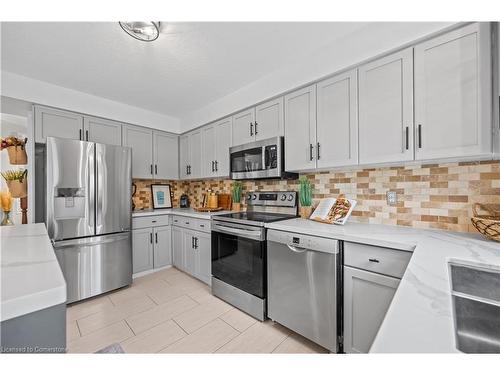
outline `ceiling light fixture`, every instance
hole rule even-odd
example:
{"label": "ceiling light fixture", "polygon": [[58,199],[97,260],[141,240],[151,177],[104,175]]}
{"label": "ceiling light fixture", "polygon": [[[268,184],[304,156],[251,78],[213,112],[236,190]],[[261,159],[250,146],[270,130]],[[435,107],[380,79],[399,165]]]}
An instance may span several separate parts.
{"label": "ceiling light fixture", "polygon": [[119,23],[122,29],[129,35],[138,40],[149,42],[156,40],[159,36],[160,28],[160,22],[146,21],[120,21]]}

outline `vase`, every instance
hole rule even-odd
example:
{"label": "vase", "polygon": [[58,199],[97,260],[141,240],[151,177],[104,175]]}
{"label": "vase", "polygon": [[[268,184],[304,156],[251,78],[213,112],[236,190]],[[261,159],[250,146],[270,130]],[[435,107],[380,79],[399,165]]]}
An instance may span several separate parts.
{"label": "vase", "polygon": [[0,222],[0,226],[10,226],[14,225],[10,218],[10,211],[4,211],[4,217],[1,223]]}
{"label": "vase", "polygon": [[7,148],[9,159],[10,164],[15,165],[26,165],[27,163],[27,154],[24,146],[9,146],[11,147],[7,147]]}
{"label": "vase", "polygon": [[13,198],[23,198],[27,196],[27,180],[25,177],[22,182],[18,180],[13,180],[7,181],[7,185],[9,190],[12,195]]}
{"label": "vase", "polygon": [[241,203],[239,202],[233,202],[232,205],[232,210],[235,211],[240,211],[241,209]]}
{"label": "vase", "polygon": [[311,215],[312,211],[312,206],[301,206],[300,209],[300,217],[304,219],[308,219]]}

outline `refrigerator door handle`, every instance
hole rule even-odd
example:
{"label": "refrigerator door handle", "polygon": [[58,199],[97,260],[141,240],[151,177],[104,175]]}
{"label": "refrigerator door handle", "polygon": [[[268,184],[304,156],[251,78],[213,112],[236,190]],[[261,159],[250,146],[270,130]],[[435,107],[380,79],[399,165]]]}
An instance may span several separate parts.
{"label": "refrigerator door handle", "polygon": [[92,233],[95,234],[95,207],[96,191],[95,186],[96,182],[95,175],[95,145],[92,145],[91,150],[89,150],[88,163],[88,182],[87,186],[88,202],[88,212],[87,216],[88,220],[88,225],[90,228]]}
{"label": "refrigerator door handle", "polygon": [[95,152],[96,156],[95,171],[96,180],[95,184],[96,204],[95,203],[96,210],[95,214],[96,218],[96,234],[101,233],[100,230],[103,224],[102,221],[103,210],[102,207],[103,203],[102,199],[104,194],[99,191],[102,180],[104,176],[102,174],[103,169],[102,160],[102,150],[96,147],[96,151]]}

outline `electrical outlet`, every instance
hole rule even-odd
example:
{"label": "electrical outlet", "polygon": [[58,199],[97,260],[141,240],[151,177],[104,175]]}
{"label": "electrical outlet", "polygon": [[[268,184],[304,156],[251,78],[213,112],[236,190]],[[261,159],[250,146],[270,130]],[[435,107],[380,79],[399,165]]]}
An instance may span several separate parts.
{"label": "electrical outlet", "polygon": [[387,191],[386,196],[387,204],[392,206],[397,204],[397,193],[394,191]]}

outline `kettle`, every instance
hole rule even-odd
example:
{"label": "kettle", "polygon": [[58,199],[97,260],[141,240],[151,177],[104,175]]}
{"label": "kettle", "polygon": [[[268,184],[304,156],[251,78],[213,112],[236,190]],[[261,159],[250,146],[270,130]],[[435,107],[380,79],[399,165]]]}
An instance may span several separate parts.
{"label": "kettle", "polygon": [[188,208],[189,206],[189,200],[188,195],[184,194],[180,196],[180,207],[183,208]]}

